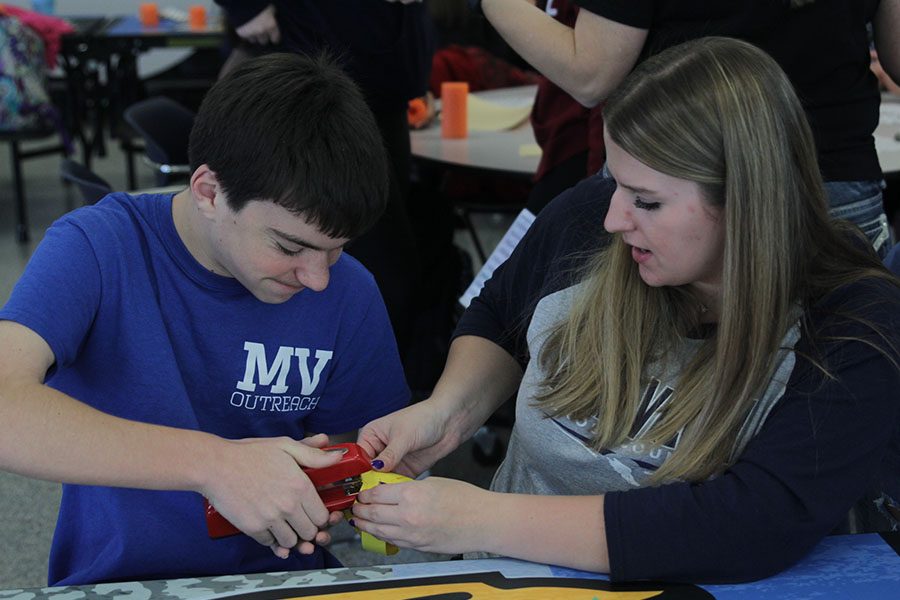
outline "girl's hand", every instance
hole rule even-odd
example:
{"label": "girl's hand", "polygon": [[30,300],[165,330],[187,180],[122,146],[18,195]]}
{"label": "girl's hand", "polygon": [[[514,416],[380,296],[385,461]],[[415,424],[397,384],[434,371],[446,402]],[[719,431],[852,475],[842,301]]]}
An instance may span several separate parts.
{"label": "girl's hand", "polygon": [[436,408],[436,404],[430,400],[425,400],[402,409],[371,422],[361,429],[358,438],[358,444],[371,456],[375,458],[373,465],[378,470],[398,473],[415,478],[457,447],[460,441],[447,434],[449,418]]}
{"label": "girl's hand", "polygon": [[435,477],[422,480],[374,487],[359,494],[357,503],[353,506],[354,526],[394,545],[425,551],[450,554],[481,550],[484,546],[481,540],[490,535],[492,520],[489,516],[490,507],[494,505],[493,493],[461,481]]}

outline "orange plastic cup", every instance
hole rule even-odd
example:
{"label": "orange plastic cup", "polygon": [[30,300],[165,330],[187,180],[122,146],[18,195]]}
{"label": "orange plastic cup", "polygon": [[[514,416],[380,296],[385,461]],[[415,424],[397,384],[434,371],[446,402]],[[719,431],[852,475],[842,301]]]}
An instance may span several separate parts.
{"label": "orange plastic cup", "polygon": [[156,3],[148,2],[150,3],[141,3],[139,6],[139,16],[141,24],[146,27],[157,27],[159,24],[159,15],[158,8]]}
{"label": "orange plastic cup", "polygon": [[191,5],[188,10],[188,21],[190,29],[202,29],[206,27],[206,10],[204,5]]}
{"label": "orange plastic cup", "polygon": [[452,139],[466,138],[468,130],[467,117],[467,100],[469,87],[467,82],[444,82],[441,86],[441,98],[442,102],[441,119],[441,138]]}

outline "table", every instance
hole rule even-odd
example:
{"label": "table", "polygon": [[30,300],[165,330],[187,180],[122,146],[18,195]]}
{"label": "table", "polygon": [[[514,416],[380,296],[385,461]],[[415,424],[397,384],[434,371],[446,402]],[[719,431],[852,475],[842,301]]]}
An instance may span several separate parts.
{"label": "table", "polygon": [[[211,23],[201,29],[192,29],[187,24],[160,17],[159,27],[143,27],[136,16],[108,17],[69,17],[76,31],[63,37],[60,56],[65,74],[68,96],[67,117],[82,145],[84,163],[89,167],[92,154],[105,155],[104,128],[107,123],[112,133],[117,134],[122,112],[128,106],[138,100],[137,93],[140,80],[137,69],[137,56],[153,48],[185,48],[220,47],[224,40],[224,31],[219,23]],[[127,164],[129,187],[134,187],[133,164],[130,157]]]}
{"label": "table", "polygon": [[[535,174],[540,159],[539,155],[522,156],[519,148],[532,146],[536,144],[530,121],[526,121],[514,129],[503,131],[470,131],[466,139],[442,139],[440,125],[437,121],[428,128],[411,132],[411,153],[415,158],[460,168],[499,173],[530,178]],[[533,85],[499,89],[472,93],[477,97],[506,106],[521,106],[533,104],[538,86]]]}
{"label": "table", "polygon": [[[460,168],[482,171],[493,171],[506,174],[531,177],[536,172],[540,156],[520,156],[519,148],[537,143],[529,121],[512,130],[496,132],[474,131],[466,139],[448,140],[441,138],[439,123],[428,128],[411,132],[411,148],[413,156],[421,160],[430,161]],[[884,93],[882,98],[880,123],[874,133],[877,152],[884,173],[900,172],[900,117],[900,97]],[[522,86],[473,93],[478,97],[509,106],[520,106],[526,103],[533,103],[537,86]]]}
{"label": "table", "polygon": [[221,598],[267,600],[302,597],[363,599],[440,598],[447,600],[454,598],[568,598],[634,600],[649,598],[678,600],[701,599],[728,600],[842,598],[857,600],[883,600],[900,597],[900,533],[828,537],[800,563],[780,574],[764,580],[740,585],[713,585],[661,584],[650,582],[611,584],[605,576],[574,570],[508,559],[471,560],[361,567],[327,570],[200,578],[0,591],[0,599],[21,600],[91,598],[170,598],[188,600]]}

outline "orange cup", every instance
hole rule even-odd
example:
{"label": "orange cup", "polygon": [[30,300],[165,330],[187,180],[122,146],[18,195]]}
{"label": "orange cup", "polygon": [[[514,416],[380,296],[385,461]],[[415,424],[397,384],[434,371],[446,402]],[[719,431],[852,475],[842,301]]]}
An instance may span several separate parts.
{"label": "orange cup", "polygon": [[188,21],[190,29],[202,29],[206,27],[206,10],[204,5],[191,5],[188,10]]}
{"label": "orange cup", "polygon": [[157,4],[152,2],[150,3],[141,3],[139,6],[139,16],[141,24],[146,27],[157,27],[159,24],[159,14]]}
{"label": "orange cup", "polygon": [[469,86],[467,82],[444,82],[441,86],[441,98],[442,102],[441,119],[441,138],[452,139],[466,138],[468,130],[467,121],[467,102]]}

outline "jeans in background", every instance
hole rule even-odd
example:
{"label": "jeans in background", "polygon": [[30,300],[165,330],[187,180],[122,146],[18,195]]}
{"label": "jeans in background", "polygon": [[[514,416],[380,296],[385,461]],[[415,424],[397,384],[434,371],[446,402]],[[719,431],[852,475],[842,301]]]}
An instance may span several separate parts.
{"label": "jeans in background", "polygon": [[872,180],[873,181],[854,181],[824,182],[830,205],[829,212],[833,218],[848,220],[859,226],[870,241],[880,258],[884,259],[892,245],[889,223],[884,212],[882,190],[885,182]]}

